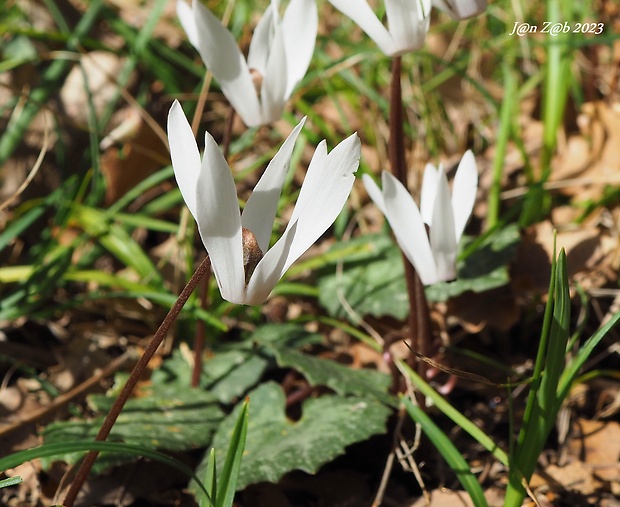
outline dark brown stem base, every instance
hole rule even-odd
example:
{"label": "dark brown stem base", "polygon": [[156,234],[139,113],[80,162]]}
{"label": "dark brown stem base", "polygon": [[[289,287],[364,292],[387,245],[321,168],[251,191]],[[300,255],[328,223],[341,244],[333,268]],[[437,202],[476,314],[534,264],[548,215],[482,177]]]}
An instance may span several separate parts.
{"label": "dark brown stem base", "polygon": [[[392,78],[390,90],[390,112],[389,125],[390,133],[388,149],[391,168],[394,176],[407,188],[407,170],[404,141],[404,122],[401,81],[401,57],[395,57],[392,62]],[[404,269],[410,304],[409,325],[412,336],[411,348],[426,356],[431,347],[430,319],[428,307],[422,283],[415,269],[403,253]],[[411,365],[419,374],[424,375],[425,365],[416,361],[412,353],[413,364]],[[421,406],[424,406],[423,399],[419,399]]]}
{"label": "dark brown stem base", "polygon": [[[105,441],[129,397],[161,343],[192,293],[199,281],[210,268],[210,258],[206,257],[192,276],[149,343],[144,352],[132,371],[125,385],[107,415],[94,441]],[[86,455],[66,496],[63,503],[64,507],[72,507],[78,494],[82,487],[99,453],[95,450]]]}

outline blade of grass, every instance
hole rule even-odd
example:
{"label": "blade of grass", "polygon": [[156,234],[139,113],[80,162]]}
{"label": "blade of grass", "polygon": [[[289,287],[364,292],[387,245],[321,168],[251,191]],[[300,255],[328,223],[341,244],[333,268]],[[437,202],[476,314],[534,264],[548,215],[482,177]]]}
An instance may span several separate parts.
{"label": "blade of grass", "polygon": [[13,453],[0,459],[0,470],[6,470],[15,467],[32,460],[43,457],[51,457],[59,455],[63,455],[72,452],[78,452],[95,451],[115,453],[147,458],[160,462],[177,470],[186,475],[195,481],[203,492],[208,498],[208,495],[205,487],[191,468],[178,460],[167,455],[145,447],[117,442],[96,442],[63,442],[46,444],[30,449]]}
{"label": "blade of grass", "polygon": [[429,416],[422,411],[419,406],[413,404],[411,400],[407,398],[402,398],[408,413],[413,420],[420,424],[424,432],[446,461],[457,477],[459,481],[470,496],[473,502],[476,507],[487,507],[488,505],[481,487],[475,476],[471,471],[468,464],[456,448],[448,436],[431,420]]}
{"label": "blade of grass", "polygon": [[[41,76],[41,85],[31,92],[19,116],[12,117],[0,140],[0,167],[6,162],[21,141],[35,116],[39,110],[47,100],[60,86],[69,71],[73,61],[58,58],[54,60]],[[92,27],[105,3],[104,0],[93,0],[76,26],[67,43],[68,50],[74,51],[78,48],[81,39],[85,37]]]}
{"label": "blade of grass", "polygon": [[132,268],[145,280],[151,285],[163,289],[164,285],[163,278],[153,263],[140,246],[136,243],[122,226],[108,221],[106,212],[83,206],[75,206],[73,219],[88,233],[95,238],[107,250],[125,265]]}
{"label": "blade of grass", "polygon": [[463,430],[471,436],[497,459],[501,463],[507,467],[509,463],[508,455],[482,430],[478,427],[469,419],[452,406],[449,402],[421,377],[416,373],[403,361],[399,361],[399,368],[410,378],[413,383],[427,398],[431,399],[437,408]]}
{"label": "blade of grass", "polygon": [[218,479],[217,500],[216,507],[231,507],[233,502],[234,497],[246,439],[249,416],[249,399],[245,398],[232,433],[227,454],[222,470]]}
{"label": "blade of grass", "polygon": [[17,476],[15,477],[8,478],[6,479],[0,480],[0,489],[7,487],[8,487],[21,484],[23,481],[22,477]]}
{"label": "blade of grass", "polygon": [[510,137],[512,124],[517,102],[517,76],[514,70],[514,55],[511,52],[505,61],[503,66],[504,86],[504,95],[500,112],[499,130],[498,134],[493,163],[493,179],[489,193],[488,203],[487,228],[491,228],[497,224],[499,216],[500,206],[500,196],[502,185],[503,168],[508,141]]}
{"label": "blade of grass", "polygon": [[557,406],[554,410],[559,410],[562,401],[567,397],[572,386],[580,370],[591,355],[595,348],[607,334],[620,320],[620,311],[614,315],[606,325],[601,328],[584,343],[574,358],[563,371],[558,384]]}

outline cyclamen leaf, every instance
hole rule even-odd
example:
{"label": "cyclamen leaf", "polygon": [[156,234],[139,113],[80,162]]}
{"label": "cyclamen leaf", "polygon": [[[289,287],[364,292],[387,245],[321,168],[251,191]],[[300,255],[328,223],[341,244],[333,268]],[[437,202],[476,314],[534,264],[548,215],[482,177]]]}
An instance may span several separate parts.
{"label": "cyclamen leaf", "polygon": [[[302,405],[302,418],[297,421],[288,420],[285,413],[285,398],[281,386],[269,381],[250,393],[250,415],[245,449],[236,490],[242,490],[248,485],[264,481],[276,482],[286,473],[293,470],[302,470],[308,473],[314,473],[324,464],[331,461],[337,456],[344,453],[347,446],[365,440],[371,436],[385,431],[386,419],[393,411],[371,397],[326,396],[309,399]],[[213,446],[216,450],[216,462],[221,463],[239,410],[240,404],[222,423],[215,436]],[[197,474],[199,478],[207,464],[206,458],[198,468]]]}
{"label": "cyclamen leaf", "polygon": [[[213,395],[198,389],[185,388],[181,389],[175,386],[153,385],[148,392],[141,392],[142,396],[130,399],[125,406],[110,434],[108,441],[119,441],[152,449],[179,451],[207,446],[223,417],[223,413]],[[43,434],[46,443],[93,440],[101,425],[103,417],[99,416],[91,420],[73,421],[60,421],[47,426]],[[115,455],[107,455],[103,453],[94,464],[93,471],[98,473],[107,468],[128,461],[127,456]],[[98,413],[106,414],[114,400],[114,396],[92,395],[87,399]],[[69,463],[75,463],[84,453],[70,453],[62,456],[55,456],[53,460],[63,460]],[[45,468],[51,464],[51,460],[47,459],[43,461]]]}

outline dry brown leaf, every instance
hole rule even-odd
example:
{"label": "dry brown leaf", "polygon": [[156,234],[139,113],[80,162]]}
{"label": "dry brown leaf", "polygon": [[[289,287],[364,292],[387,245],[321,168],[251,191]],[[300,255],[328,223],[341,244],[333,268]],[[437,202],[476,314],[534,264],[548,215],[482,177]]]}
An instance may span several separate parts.
{"label": "dry brown leaf", "polygon": [[572,454],[581,458],[588,469],[597,478],[602,481],[620,483],[620,424],[615,421],[595,421],[583,419],[578,419],[573,425],[575,437],[570,440],[569,449]]}

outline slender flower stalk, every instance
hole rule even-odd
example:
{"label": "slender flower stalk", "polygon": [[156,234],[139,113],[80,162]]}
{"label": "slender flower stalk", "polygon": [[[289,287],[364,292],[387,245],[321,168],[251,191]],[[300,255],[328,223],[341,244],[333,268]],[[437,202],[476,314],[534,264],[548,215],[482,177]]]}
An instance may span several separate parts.
{"label": "slender flower stalk", "polygon": [[[195,288],[204,275],[210,270],[210,260],[207,256],[202,262],[180,294],[174,304],[149,342],[142,355],[131,372],[125,384],[107,414],[94,441],[105,441],[113,427],[124,406],[157,350]],[[62,504],[65,507],[72,507],[99,453],[98,451],[91,451],[84,458]]]}
{"label": "slender flower stalk", "polygon": [[359,163],[361,148],[359,138],[354,134],[339,144],[328,154],[325,140],[319,144],[311,161],[294,210],[288,225],[279,240],[270,249],[269,244],[278,202],[296,140],[306,119],[298,124],[269,164],[244,207],[243,214],[240,213],[235,183],[230,169],[212,136],[207,132],[205,136],[205,150],[202,159],[190,127],[179,103],[175,101],[168,116],[168,132],[172,162],[178,184],[187,206],[197,222],[200,234],[212,262],[213,271],[223,298],[237,304],[257,305],[263,302],[286,271],[327,229],[337,217],[350,193]]}
{"label": "slender flower stalk", "polygon": [[[425,168],[419,210],[404,184],[387,172],[382,172],[382,192],[369,175],[364,175],[363,181],[370,196],[389,221],[401,249],[416,269],[424,285],[430,285],[442,281],[453,280],[456,276],[456,261],[457,247],[473,208],[477,190],[478,175],[475,160],[471,151],[467,151],[458,166],[451,196],[446,174],[442,167],[436,168],[429,163]],[[425,230],[429,226],[429,235]]]}
{"label": "slender flower stalk", "polygon": [[315,0],[297,0],[291,1],[281,21],[278,11],[279,1],[273,0],[255,29],[249,50],[247,61],[240,50],[232,33],[198,0],[193,0],[191,8],[185,0],[178,0],[177,13],[191,43],[199,52],[203,61],[219,83],[223,93],[247,126],[252,127],[270,123],[280,118],[285,105],[293,90],[306,73],[313,54],[318,26],[318,15]]}

